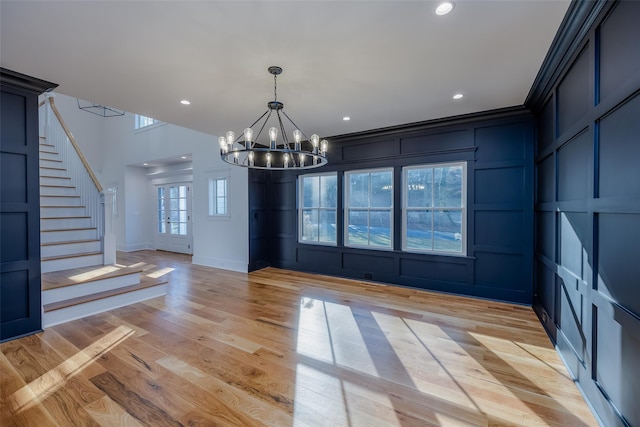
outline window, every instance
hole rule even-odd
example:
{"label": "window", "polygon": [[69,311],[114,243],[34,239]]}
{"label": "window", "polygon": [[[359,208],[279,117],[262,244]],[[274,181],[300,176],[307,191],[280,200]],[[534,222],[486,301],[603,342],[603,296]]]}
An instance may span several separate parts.
{"label": "window", "polygon": [[337,173],[326,174],[304,175],[299,178],[300,197],[299,208],[299,241],[305,243],[336,244],[337,180]]}
{"label": "window", "polygon": [[215,178],[209,179],[209,216],[228,216],[228,204],[227,177],[219,177]]}
{"label": "window", "polygon": [[403,250],[419,252],[436,252],[465,254],[466,210],[465,204],[466,196],[466,163],[452,163],[403,167]]}
{"label": "window", "polygon": [[393,169],[378,169],[376,170],[345,172],[345,246],[371,247],[392,249],[393,245]]}
{"label": "window", "polygon": [[140,129],[160,123],[160,121],[153,118],[135,114],[135,130]]}

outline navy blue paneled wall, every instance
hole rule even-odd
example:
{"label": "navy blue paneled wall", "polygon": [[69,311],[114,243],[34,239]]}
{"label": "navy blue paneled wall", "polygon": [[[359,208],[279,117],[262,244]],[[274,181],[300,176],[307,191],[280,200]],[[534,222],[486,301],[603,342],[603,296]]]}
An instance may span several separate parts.
{"label": "navy blue paneled wall", "polygon": [[565,62],[552,71],[557,78],[541,82],[550,88],[530,107],[536,111],[538,138],[535,163],[537,176],[535,213],[536,235],[535,268],[536,311],[554,339],[571,372],[606,426],[640,425],[640,408],[637,403],[640,392],[640,49],[640,1],[578,3],[574,9],[576,16],[581,8],[585,17],[572,25],[576,28],[583,25],[571,48],[556,52]]}
{"label": "navy blue paneled wall", "polygon": [[345,247],[340,233],[336,247],[298,243],[296,199],[298,174],[294,171],[270,172],[250,171],[250,206],[252,219],[250,223],[250,270],[268,265],[284,268],[354,278],[523,303],[532,304],[533,214],[533,116],[522,107],[331,138],[328,165],[312,172],[338,171],[338,211],[337,230],[343,230],[343,171],[393,166],[396,188],[399,188],[402,166],[457,161],[468,161],[467,204],[467,256],[447,256],[401,252],[401,209],[400,191],[395,191],[394,234],[394,251],[356,249]]}

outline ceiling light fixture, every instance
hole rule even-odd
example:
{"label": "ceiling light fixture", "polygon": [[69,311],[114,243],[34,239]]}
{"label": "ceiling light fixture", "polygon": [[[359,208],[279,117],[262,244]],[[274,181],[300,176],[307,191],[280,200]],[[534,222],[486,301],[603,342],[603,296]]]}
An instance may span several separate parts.
{"label": "ceiling light fixture", "polygon": [[441,2],[437,7],[436,6],[435,13],[440,16],[445,15],[452,11],[454,7],[454,3],[450,1],[443,1],[445,2]]}
{"label": "ceiling light fixture", "polygon": [[342,120],[345,121],[349,121],[352,119],[348,116],[344,116]]}
{"label": "ceiling light fixture", "polygon": [[[328,162],[326,155],[328,147],[327,139],[320,141],[320,137],[316,134],[307,137],[285,112],[283,103],[277,100],[277,76],[282,73],[282,68],[277,66],[268,67],[268,72],[274,76],[274,100],[267,103],[268,110],[258,118],[251,126],[247,127],[241,135],[236,138],[235,132],[230,131],[224,136],[219,137],[221,159],[230,164],[238,166],[259,169],[277,170],[296,169],[307,169],[322,166]],[[273,114],[274,125],[267,130],[268,142],[262,143],[257,141]],[[283,116],[289,121],[294,129],[292,134],[294,140],[290,142],[284,126]],[[253,127],[257,125],[259,129],[255,137]],[[281,141],[277,140],[280,132]],[[264,119],[260,125],[259,122]]]}
{"label": "ceiling light fixture", "polygon": [[187,156],[181,156],[181,159],[187,159]]}
{"label": "ceiling light fixture", "polygon": [[461,93],[456,93],[458,94],[453,95],[453,97],[451,97],[455,100],[458,100],[463,98],[465,96]]}
{"label": "ceiling light fixture", "polygon": [[189,105],[191,104],[189,100],[184,99],[179,102],[183,105]]}

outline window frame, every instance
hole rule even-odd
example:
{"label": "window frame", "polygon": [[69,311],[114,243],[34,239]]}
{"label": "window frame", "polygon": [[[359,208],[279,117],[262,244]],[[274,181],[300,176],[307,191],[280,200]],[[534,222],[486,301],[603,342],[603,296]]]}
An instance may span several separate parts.
{"label": "window frame", "polygon": [[[371,168],[345,171],[343,182],[344,201],[343,212],[343,243],[344,247],[373,250],[390,251],[394,251],[394,226],[395,206],[394,202],[395,196],[394,167],[385,167],[383,168]],[[364,245],[349,243],[349,212],[352,210],[362,211],[370,213],[372,211],[389,211],[390,215],[390,247],[380,246]],[[387,208],[371,208],[371,174],[376,172],[389,172],[391,176],[391,205]],[[354,208],[350,208],[350,176],[353,174],[365,174],[369,174],[369,198],[368,202],[369,206],[365,208],[360,207]],[[370,225],[368,225],[369,233],[369,242],[371,241],[370,234]]]}
{"label": "window frame", "polygon": [[[297,205],[298,211],[298,243],[315,245],[330,246],[336,247],[338,242],[339,234],[338,223],[337,225],[339,207],[338,192],[337,190],[336,193],[335,207],[318,207],[306,208],[304,205],[304,191],[303,178],[309,178],[327,176],[335,176],[337,186],[339,183],[337,170],[332,172],[316,173],[298,175],[297,186],[298,184],[298,189],[297,193],[298,197]],[[334,241],[332,242],[305,240],[302,239],[304,222],[303,217],[303,211],[307,209],[322,210],[326,211],[335,210],[334,221],[336,228],[336,236]]]}
{"label": "window frame", "polygon": [[[401,204],[402,232],[402,251],[409,253],[427,254],[462,257],[467,256],[467,210],[468,206],[467,199],[468,161],[456,161],[452,162],[432,163],[403,166],[401,174],[402,186]],[[459,210],[461,213],[461,252],[446,251],[431,249],[407,248],[407,213],[413,210],[429,210],[433,212],[448,210]],[[462,167],[461,207],[413,207],[408,207],[408,196],[407,175],[409,170],[422,169],[432,169],[444,167]],[[433,238],[434,222],[432,213],[432,242]],[[432,185],[436,184],[432,181]]]}
{"label": "window frame", "polygon": [[[218,219],[216,220],[224,219],[228,220],[230,218],[229,209],[229,176],[218,174],[209,177],[207,181],[207,196],[208,198],[207,209],[208,219]],[[225,183],[225,194],[223,198],[225,199],[225,212],[221,214],[217,213],[218,199],[217,183],[223,179]]]}
{"label": "window frame", "polygon": [[[134,114],[134,132],[143,131],[151,129],[165,124],[165,123],[156,119],[152,117],[146,116],[139,114]],[[154,122],[140,127],[141,122],[143,118],[146,119],[150,119]]]}

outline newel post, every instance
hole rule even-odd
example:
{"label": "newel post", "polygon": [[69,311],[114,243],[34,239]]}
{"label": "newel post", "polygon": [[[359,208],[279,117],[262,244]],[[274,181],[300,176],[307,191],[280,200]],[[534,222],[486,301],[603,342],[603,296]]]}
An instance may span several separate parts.
{"label": "newel post", "polygon": [[104,193],[104,225],[103,248],[104,265],[116,264],[116,246],[115,237],[113,229],[113,208],[115,192],[110,187]]}

